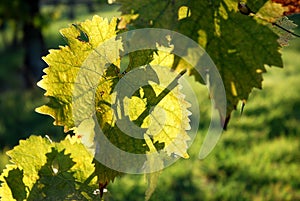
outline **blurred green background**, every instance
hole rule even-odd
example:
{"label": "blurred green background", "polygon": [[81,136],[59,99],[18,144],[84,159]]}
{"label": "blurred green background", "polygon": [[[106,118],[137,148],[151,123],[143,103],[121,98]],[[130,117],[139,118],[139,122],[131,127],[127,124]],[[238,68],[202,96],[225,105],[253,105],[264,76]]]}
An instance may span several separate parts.
{"label": "blurred green background", "polygon": [[[258,200],[300,200],[300,65],[300,38],[291,41],[288,47],[284,47],[282,51],[285,69],[271,68],[265,75],[263,85],[263,91],[254,89],[245,107],[243,115],[238,110],[234,113],[228,128],[211,154],[204,160],[198,160],[199,150],[209,124],[209,111],[210,105],[207,94],[206,89],[197,84],[192,84],[199,99],[201,120],[199,134],[189,151],[190,159],[186,160],[182,159],[164,171],[159,181],[158,186],[151,200],[177,201],[218,200]],[[58,32],[60,28],[66,27],[72,23],[91,18],[95,14],[105,17],[119,16],[118,5],[109,5],[102,1],[93,1],[92,6],[82,0],[74,4],[70,1],[48,0],[39,2],[39,15],[32,17],[29,13],[19,16],[14,16],[5,12],[16,10],[23,6],[20,0],[3,0],[0,4],[0,135],[0,171],[9,162],[5,152],[18,144],[19,139],[25,139],[30,135],[49,135],[52,139],[59,140],[64,136],[62,128],[53,126],[51,117],[38,114],[34,112],[35,108],[47,102],[43,95],[44,91],[32,84],[41,79],[40,74],[27,77],[26,56],[27,44],[23,41],[24,35],[24,26],[32,23],[40,29],[43,37],[42,53],[38,51],[37,55],[47,55],[46,50],[66,43]],[[117,180],[109,186],[106,194],[107,200],[142,200],[146,187],[144,177],[139,175],[128,175]],[[300,15],[295,15],[290,17],[300,26]],[[45,68],[45,63],[40,66]],[[33,23],[30,19],[35,19]],[[300,32],[299,27],[296,32]]]}

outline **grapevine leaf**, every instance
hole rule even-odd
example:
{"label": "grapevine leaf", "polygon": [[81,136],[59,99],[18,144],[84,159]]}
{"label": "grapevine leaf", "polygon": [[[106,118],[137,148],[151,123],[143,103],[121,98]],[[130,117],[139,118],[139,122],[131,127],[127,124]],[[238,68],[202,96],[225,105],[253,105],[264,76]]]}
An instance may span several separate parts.
{"label": "grapevine leaf", "polygon": [[23,171],[18,168],[15,169],[11,170],[10,170],[7,177],[4,177],[7,184],[10,189],[11,189],[12,193],[12,197],[18,201],[24,201],[22,200],[26,199],[26,192],[25,187],[26,187],[23,181]]}
{"label": "grapevine leaf", "polygon": [[[100,56],[96,49],[99,46],[105,41],[116,35],[116,17],[110,23],[105,19],[96,16],[90,21],[88,20],[82,23],[74,24],[68,28],[61,30],[61,32],[68,42],[68,46],[63,47],[59,50],[51,50],[49,55],[43,58],[48,63],[49,67],[45,71],[46,74],[38,84],[46,90],[45,96],[50,97],[50,102],[46,105],[36,109],[38,112],[50,115],[54,117],[56,125],[64,126],[66,131],[70,130],[77,123],[78,128],[75,128],[76,135],[88,144],[91,139],[93,141],[93,133],[87,127],[91,128],[95,127],[87,120],[93,115],[94,111],[97,111],[98,122],[105,134],[109,134],[114,132],[119,133],[112,125],[114,124],[113,114],[110,108],[111,100],[111,94],[113,87],[119,79],[119,68],[113,65],[107,67],[103,60],[99,61]],[[118,173],[106,167],[94,160],[96,168],[95,171],[99,181],[104,183],[113,180]],[[108,61],[113,52],[118,53],[120,47],[104,47],[109,53],[100,52]],[[93,98],[94,93],[96,94],[95,101],[95,107],[90,110],[88,101]],[[86,80],[99,84],[101,88],[93,84],[83,84]],[[112,139],[119,139],[115,136],[109,135]],[[78,122],[74,122],[74,117],[76,117]],[[80,89],[74,92],[76,87]],[[99,75],[100,71],[104,75]],[[94,57],[96,59],[88,59]],[[117,141],[113,142],[118,144]],[[74,113],[75,109],[77,113]]]}
{"label": "grapevine leaf", "polygon": [[[45,71],[45,75],[38,85],[46,90],[45,96],[50,97],[50,102],[45,106],[40,107],[36,111],[54,116],[56,125],[65,125],[65,131],[73,128],[77,138],[81,140],[88,149],[83,154],[88,160],[94,164],[94,169],[89,167],[82,167],[79,160],[80,156],[74,155],[73,163],[65,174],[72,181],[76,178],[78,182],[83,182],[88,177],[94,181],[92,176],[96,176],[101,196],[106,185],[114,180],[114,178],[123,174],[120,170],[125,169],[126,157],[117,154],[106,146],[104,139],[110,144],[123,152],[141,155],[145,160],[136,159],[133,163],[138,167],[150,172],[163,168],[164,163],[162,158],[155,162],[160,155],[158,151],[164,152],[167,157],[179,156],[188,159],[187,148],[187,141],[191,140],[186,131],[190,129],[189,120],[189,110],[190,104],[184,100],[184,95],[180,92],[181,86],[177,83],[182,74],[175,73],[171,70],[175,55],[170,54],[173,47],[166,43],[160,38],[157,44],[157,50],[140,50],[133,52],[122,58],[117,59],[122,51],[122,37],[114,39],[115,45],[106,45],[106,41],[116,35],[115,29],[116,21],[109,23],[101,18],[95,16],[92,21],[87,21],[73,25],[61,31],[69,44],[59,50],[51,50],[49,55],[43,59],[50,65]],[[54,146],[57,150],[52,150],[54,155],[64,154],[63,156],[79,152],[65,147],[72,147],[68,140]],[[159,172],[148,175],[149,188],[146,193],[146,199],[149,199],[155,188],[158,178]],[[127,120],[141,128],[142,133],[135,133],[134,127],[127,124]],[[135,83],[145,83],[128,94],[128,89],[132,89]],[[68,186],[69,192],[65,195],[74,194],[75,186]],[[135,138],[127,135],[122,125],[138,138]],[[33,191],[49,195],[51,188],[49,192],[40,189]],[[134,73],[136,69],[140,73],[137,81]],[[85,169],[89,174],[78,172],[79,168]],[[54,162],[48,159],[45,168]],[[102,133],[95,132],[99,125]],[[103,30],[108,30],[109,34],[104,35]],[[43,180],[36,183],[45,185]],[[116,104],[120,109],[113,110]],[[41,178],[46,176],[39,172]],[[59,184],[66,185],[63,180]],[[122,79],[123,85],[118,84]],[[162,47],[166,44],[170,47]],[[98,41],[94,38],[102,39]]]}
{"label": "grapevine leaf", "polygon": [[[280,46],[277,41],[278,37],[274,32],[270,24],[249,16],[240,13],[238,7],[238,2],[234,0],[200,1],[162,1],[156,0],[146,1],[140,4],[140,1],[118,0],[121,4],[121,10],[123,14],[139,15],[136,19],[131,20],[130,25],[139,28],[148,27],[165,28],[177,31],[189,37],[200,44],[208,53],[216,65],[223,80],[226,92],[227,100],[227,117],[223,116],[224,121],[229,119],[230,114],[236,107],[240,100],[246,100],[253,88],[262,88],[262,73],[266,72],[265,66],[274,66],[283,67],[280,51],[279,53]],[[249,2],[248,6],[256,13],[264,6],[267,0],[258,0]],[[184,69],[190,68],[181,62],[177,62],[177,68]],[[189,12],[183,19],[182,15],[182,7],[187,7]],[[217,98],[218,94],[214,94],[214,83],[210,83],[212,96]],[[196,72],[191,70],[191,74],[195,75],[198,81],[202,80]],[[265,15],[272,11],[271,9],[265,9]],[[176,14],[180,11],[180,17]],[[173,44],[176,46],[181,44]]]}
{"label": "grapevine leaf", "polygon": [[[177,85],[174,89],[163,98],[154,108],[148,118],[146,118],[142,127],[148,127],[146,133],[153,137],[154,142],[164,143],[164,149],[168,155],[174,154],[184,158],[188,158],[187,149],[187,141],[191,140],[186,131],[190,129],[189,121],[188,117],[190,113],[187,109],[191,105],[184,100],[184,95],[180,93],[180,85]],[[154,83],[150,82],[154,92],[158,97],[170,84],[170,80],[176,80],[177,73],[171,74],[170,69],[164,68],[160,68],[156,72],[160,80],[159,85]]]}
{"label": "grapevine leaf", "polygon": [[94,168],[92,164],[93,157],[83,144],[82,144],[80,139],[76,137],[71,137],[68,135],[64,140],[59,143],[58,142],[55,146],[58,151],[60,151],[64,150],[65,155],[66,154],[71,154],[72,159],[75,163],[71,168],[70,170],[74,172],[74,176],[78,181],[83,183],[89,176],[93,174]]}
{"label": "grapevine leaf", "polygon": [[141,1],[118,0],[121,5],[120,11],[128,17],[128,15],[134,16],[139,15],[134,18],[130,18],[136,22],[132,25],[137,28],[144,27],[163,27],[167,29],[173,30],[178,18],[178,11],[181,5],[184,5],[184,3],[178,3],[178,1],[159,1],[157,0]]}
{"label": "grapevine leaf", "polygon": [[0,192],[0,198],[5,201],[14,201],[15,199],[13,197],[12,191],[8,185],[8,184],[4,178],[9,176],[9,172],[17,168],[17,166],[16,165],[8,164],[0,176],[0,185],[1,183]]}
{"label": "grapevine leaf", "polygon": [[269,1],[262,6],[258,13],[252,13],[252,16],[262,23],[272,26],[272,30],[279,36],[278,43],[282,46],[287,46],[289,41],[294,37],[300,37],[300,36],[294,33],[292,30],[298,26],[295,24],[285,16],[282,16],[285,10],[284,7],[283,8],[281,4],[274,3],[270,1]]}
{"label": "grapevine leaf", "polygon": [[37,85],[46,90],[45,96],[49,97],[50,99],[49,103],[36,109],[37,112],[50,115],[55,119],[55,125],[65,126],[65,131],[69,130],[74,126],[72,110],[72,99],[74,87],[74,83],[81,66],[87,58],[93,51],[97,47],[106,40],[116,35],[115,29],[116,27],[116,18],[113,18],[110,24],[107,19],[100,18],[99,16],[95,16],[92,20],[86,20],[86,21],[61,30],[61,34],[65,37],[68,42],[68,46],[60,47],[60,50],[49,50],[50,54],[43,58],[49,66],[44,71],[46,74]]}
{"label": "grapevine leaf", "polygon": [[46,139],[41,137],[35,136],[31,136],[29,139],[25,140],[21,140],[19,145],[14,147],[15,148],[7,152],[7,155],[11,158],[11,162],[22,169],[24,172],[24,178],[23,180],[26,185],[30,190],[38,178],[38,172],[41,168],[46,162],[47,158],[45,154],[51,151],[51,143]]}
{"label": "grapevine leaf", "polygon": [[[71,195],[73,195],[76,193],[75,184],[75,179],[73,176],[73,172],[69,170],[75,163],[71,160],[70,155],[65,155],[63,151],[59,152],[54,148],[52,148],[51,152],[46,154],[47,160],[46,164],[42,166],[38,173],[39,178],[31,190],[28,200],[46,199],[59,200],[64,200]],[[60,189],[64,189],[63,191]]]}
{"label": "grapevine leaf", "polygon": [[[145,175],[148,183],[148,187],[145,194],[145,200],[149,200],[156,187],[161,171],[153,171],[156,169],[162,169],[164,166],[162,155],[158,153],[156,142],[165,144],[162,150],[166,152],[167,155],[174,154],[188,159],[187,148],[187,141],[191,139],[185,132],[190,128],[188,116],[190,114],[187,109],[190,105],[184,100],[184,96],[180,92],[180,86],[177,82],[177,74],[170,71],[174,60],[174,55],[169,53],[172,49],[164,47],[158,47],[158,51],[153,56],[150,66],[155,72],[158,79],[157,82],[149,81],[149,85],[140,88],[138,95],[131,98],[126,98],[124,102],[125,114],[129,116],[130,120],[134,121],[138,125],[147,129],[144,135],[144,139],[149,151],[146,151],[147,161],[143,164],[145,172],[152,172]],[[149,116],[141,120],[138,119],[144,112],[142,111],[149,111]],[[164,94],[163,99],[157,101],[158,97],[162,94],[165,89],[169,89],[170,93]],[[171,87],[170,83],[172,81],[176,84]],[[142,50],[138,53],[142,56]],[[150,106],[153,110],[147,110]],[[150,139],[150,135],[153,140]]]}
{"label": "grapevine leaf", "polygon": [[[130,99],[125,99],[124,102],[125,114],[128,115],[130,120],[135,122],[135,123],[143,128],[147,128],[146,133],[153,138],[153,143],[164,143],[164,150],[170,155],[175,154],[184,158],[188,158],[188,154],[186,153],[187,147],[187,142],[190,138],[185,131],[190,129],[188,116],[191,114],[187,109],[191,105],[184,100],[184,96],[180,92],[180,87],[177,82],[177,73],[171,72],[171,67],[175,56],[162,50],[167,51],[168,48],[158,47],[159,51],[154,54],[153,59],[150,66],[157,76],[158,80],[157,82],[149,81],[149,85],[141,88],[140,94],[140,98],[133,97]],[[171,90],[171,93],[165,94],[165,89]],[[163,94],[162,99],[157,103],[158,97]],[[175,88],[170,87],[171,81],[175,81],[173,87]],[[140,118],[143,114],[147,114],[146,118]]]}
{"label": "grapevine leaf", "polygon": [[[177,82],[177,73],[170,73],[174,56],[151,50],[141,50],[129,53],[127,60],[122,62],[123,58],[112,60],[121,56],[119,54],[122,50],[122,39],[114,40],[116,46],[104,43],[117,33],[115,31],[116,21],[109,23],[101,18],[95,16],[92,21],[75,24],[68,28],[61,31],[70,45],[57,50],[52,50],[44,59],[50,66],[45,70],[46,74],[38,85],[47,90],[45,95],[51,97],[50,104],[37,109],[40,112],[54,116],[57,125],[64,125],[66,130],[73,128],[76,134],[88,148],[92,156],[96,159],[103,158],[99,161],[93,160],[95,167],[95,174],[98,178],[98,182],[103,186],[112,181],[117,176],[122,174],[118,169],[108,168],[112,165],[121,168],[122,162],[118,156],[104,145],[103,137],[94,130],[97,123],[108,142],[119,149],[129,153],[140,154],[145,154],[148,149],[143,138],[143,134],[146,133],[151,136],[156,147],[165,151],[169,155],[174,154],[188,159],[187,148],[187,142],[190,138],[185,131],[190,129],[187,109],[190,105],[184,100],[184,96],[180,92],[180,87]],[[127,88],[131,90],[132,86],[123,85],[120,90],[117,85],[125,73],[128,83],[146,83],[147,86],[142,87],[139,94],[133,92],[133,97],[128,97]],[[113,109],[115,96],[121,101],[120,114],[115,115]],[[136,132],[126,124],[126,120],[133,122],[143,130],[142,135]],[[132,133],[140,136],[133,138],[123,131],[122,124]],[[140,73],[138,81],[131,71],[140,66],[145,66],[137,69]],[[170,67],[163,70],[154,66],[159,64]],[[144,161],[135,161],[138,165],[143,166]],[[168,85],[174,80],[172,88],[167,90]],[[106,29],[110,34],[102,34]],[[98,26],[94,24],[104,22]],[[107,61],[103,61],[103,54]],[[96,41],[95,37],[102,39]]]}
{"label": "grapevine leaf", "polygon": [[[5,198],[4,200],[13,200],[14,196],[19,196],[18,199],[25,200],[63,200],[72,198],[82,200],[91,199],[95,199],[95,195],[91,193],[98,187],[97,182],[93,175],[95,169],[92,163],[92,157],[90,154],[80,142],[80,140],[76,137],[67,136],[63,141],[54,143],[49,140],[48,139],[36,136],[31,136],[29,139],[20,141],[20,145],[16,146],[13,150],[7,152],[11,159],[12,165],[8,165],[0,177],[0,181],[2,182],[0,189],[0,197]],[[24,193],[16,195],[14,194],[17,189],[24,189],[26,185],[26,193],[24,199]],[[11,184],[16,178],[20,182]],[[61,191],[62,187],[65,191]],[[20,173],[16,172],[17,169]]]}

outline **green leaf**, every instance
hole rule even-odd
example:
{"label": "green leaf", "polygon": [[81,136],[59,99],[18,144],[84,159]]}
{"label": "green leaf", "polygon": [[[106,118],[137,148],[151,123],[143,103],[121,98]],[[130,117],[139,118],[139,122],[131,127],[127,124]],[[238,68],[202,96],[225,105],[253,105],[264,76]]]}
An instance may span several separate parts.
{"label": "green leaf", "polygon": [[24,201],[22,200],[26,199],[26,187],[23,181],[23,170],[18,169],[20,168],[16,168],[14,169],[9,171],[8,176],[6,177],[4,177],[6,182],[12,193],[12,197],[18,201]]}
{"label": "green leaf", "polygon": [[51,152],[46,154],[47,158],[47,162],[40,169],[38,174],[39,178],[31,190],[28,200],[38,200],[36,199],[45,200],[66,200],[71,194],[73,198],[76,193],[75,183],[75,179],[73,176],[73,172],[69,170],[75,163],[71,160],[70,155],[65,155],[63,151],[59,152],[54,147]]}
{"label": "green leaf", "polygon": [[[180,85],[176,82],[177,86],[170,91],[167,95],[163,96],[163,98],[160,102],[156,104],[150,115],[144,121],[141,127],[147,128],[146,132],[149,136],[153,137],[153,142],[164,143],[164,151],[169,155],[174,154],[184,158],[189,158],[187,151],[187,141],[191,140],[186,131],[190,129],[189,121],[188,117],[191,113],[186,109],[190,107],[190,104],[184,100],[184,95],[180,91]],[[177,73],[171,72],[170,73],[170,69],[157,67],[155,70],[159,79],[159,85],[150,81],[151,86],[157,97],[159,97],[163,93],[165,89],[171,89],[170,85],[173,80],[177,81]],[[161,57],[164,57],[162,53]]]}
{"label": "green leaf", "polygon": [[[55,124],[65,126],[66,131],[72,128],[88,149],[94,158],[95,170],[94,174],[98,177],[98,181],[102,186],[112,181],[115,177],[122,174],[119,170],[107,167],[104,161],[108,161],[112,165],[120,166],[119,157],[109,150],[103,149],[103,137],[107,138],[112,145],[123,151],[146,156],[148,148],[143,137],[144,132],[151,137],[156,147],[166,152],[170,156],[174,154],[188,159],[187,148],[187,142],[190,138],[185,131],[190,129],[188,116],[190,112],[186,109],[191,106],[185,101],[178,84],[178,73],[171,72],[174,56],[170,54],[163,54],[164,49],[171,51],[170,47],[163,47],[158,45],[157,49],[163,51],[141,50],[129,53],[123,63],[118,52],[123,51],[122,37],[113,39],[113,43],[108,45],[104,43],[116,35],[116,21],[114,20],[110,23],[98,17],[94,17],[92,21],[86,21],[61,30],[69,45],[58,50],[53,50],[43,59],[50,65],[45,71],[45,75],[38,85],[46,90],[45,95],[51,97],[49,104],[36,109],[40,112],[55,117]],[[129,136],[119,126],[126,122],[131,122],[132,128],[125,123],[126,127],[132,129],[135,124],[143,130],[140,139]],[[125,91],[133,86],[124,85],[117,88],[118,84],[122,77],[126,78],[129,84],[135,82],[139,83],[143,81],[147,84],[136,89],[131,98]],[[138,81],[132,72],[137,66],[140,73]],[[121,102],[119,107],[114,112],[115,96]],[[99,126],[104,135],[99,137],[99,133],[95,132],[96,125]],[[170,67],[165,69],[155,66],[159,64]],[[144,161],[136,161],[135,164],[143,165]],[[95,159],[102,157],[102,164]],[[172,83],[171,90],[166,88]]]}
{"label": "green leaf", "polygon": [[[96,195],[93,194],[93,191],[98,188],[97,181],[94,174],[95,168],[92,162],[93,158],[77,137],[73,137],[67,136],[65,140],[55,143],[45,138],[35,136],[31,136],[29,139],[20,141],[20,145],[16,146],[13,150],[7,152],[11,159],[12,165],[8,165],[1,175],[0,180],[2,183],[0,189],[0,197],[5,198],[5,200],[14,200],[15,197],[22,200],[63,200],[67,199],[92,200],[90,199],[96,200]],[[21,191],[26,188],[26,193]],[[20,190],[21,194],[16,192]]]}
{"label": "green leaf", "polygon": [[24,171],[24,178],[23,180],[26,185],[30,190],[34,184],[39,177],[38,176],[38,172],[42,166],[46,163],[47,159],[46,155],[45,154],[51,151],[51,144],[47,139],[37,136],[31,136],[29,139],[25,140],[21,140],[19,145],[14,147],[13,149],[7,152],[7,155],[11,158],[11,162]]}
{"label": "green leaf", "polygon": [[68,135],[64,140],[59,143],[56,143],[55,148],[59,151],[65,150],[64,151],[65,154],[71,154],[72,161],[76,162],[75,163],[74,166],[73,166],[69,169],[74,172],[74,176],[77,180],[78,181],[84,183],[89,176],[92,175],[95,169],[92,163],[93,159],[93,157],[83,144],[82,145],[81,140],[76,137],[71,137]]}
{"label": "green leaf", "polygon": [[[227,100],[227,119],[229,119],[230,114],[236,107],[240,100],[246,100],[253,88],[262,88],[262,73],[266,72],[266,66],[272,66],[283,67],[280,50],[280,46],[277,41],[279,37],[269,25],[271,24],[253,17],[241,14],[238,9],[238,2],[234,0],[230,0],[204,1],[200,0],[192,1],[163,1],[156,0],[146,1],[142,3],[136,0],[119,0],[121,7],[120,9],[124,15],[139,15],[136,19],[131,20],[130,25],[139,28],[150,27],[170,29],[181,33],[198,42],[208,53],[216,65],[223,80],[226,92]],[[272,12],[273,4],[265,0],[258,0],[254,1],[250,1],[248,5],[253,11],[265,16],[275,16],[269,12]],[[190,67],[181,61],[174,64],[179,69],[189,69]],[[190,13],[186,17],[182,17],[182,8],[189,9]],[[196,71],[191,70],[190,73],[196,76],[197,80],[203,82]],[[210,83],[212,88],[211,91],[213,97],[217,98],[218,94],[214,93],[214,83]],[[276,13],[277,17],[283,14],[281,10]],[[265,11],[258,12],[263,6]],[[223,115],[224,122],[226,117]],[[181,44],[173,44],[176,46]]]}
{"label": "green leaf", "polygon": [[37,85],[46,90],[45,96],[50,97],[50,102],[47,104],[36,109],[37,112],[52,116],[55,120],[54,125],[65,126],[65,131],[67,131],[74,127],[72,109],[72,99],[74,87],[74,83],[81,66],[87,58],[93,51],[97,47],[106,40],[116,35],[115,28],[116,30],[116,18],[113,18],[110,24],[107,19],[100,18],[99,16],[95,16],[92,20],[86,20],[86,21],[61,30],[61,34],[68,40],[68,46],[61,46],[59,50],[49,50],[50,54],[43,58],[49,67],[44,70],[46,74]]}

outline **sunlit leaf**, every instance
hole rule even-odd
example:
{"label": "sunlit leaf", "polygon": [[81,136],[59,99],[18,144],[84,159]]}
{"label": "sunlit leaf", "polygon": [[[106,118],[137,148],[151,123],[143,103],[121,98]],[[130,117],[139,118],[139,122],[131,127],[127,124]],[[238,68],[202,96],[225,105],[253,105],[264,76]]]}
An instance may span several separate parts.
{"label": "sunlit leaf", "polygon": [[[262,88],[262,73],[267,71],[265,66],[275,66],[282,67],[281,53],[279,52],[280,46],[277,41],[279,38],[272,28],[269,22],[260,22],[256,18],[240,13],[238,6],[238,1],[233,0],[201,1],[167,1],[163,3],[158,0],[146,1],[142,4],[138,1],[119,0],[122,5],[120,10],[125,14],[133,13],[140,16],[131,22],[131,25],[139,28],[150,27],[170,29],[182,33],[202,45],[215,63],[223,80],[226,92],[227,100],[227,119],[229,119],[229,115],[236,107],[239,101],[243,100],[247,100],[249,95],[253,88]],[[247,4],[252,11],[261,15],[276,17],[269,12],[273,12],[274,4],[270,3],[266,0],[257,0],[255,1],[248,1]],[[174,16],[174,13],[182,12],[183,5],[191,9],[191,15],[185,18],[178,20],[178,16]],[[184,69],[191,68],[183,62],[179,62],[177,68]],[[200,82],[204,82],[195,71],[190,71]],[[275,12],[277,18],[283,14],[284,9]],[[214,83],[210,83],[212,87],[211,95],[215,97],[213,86]],[[259,12],[262,7],[265,7],[264,12]],[[236,88],[232,92],[232,86]],[[169,13],[173,10],[173,14]]]}
{"label": "sunlit leaf", "polygon": [[[49,50],[50,54],[43,58],[47,63],[50,66],[43,71],[46,73],[38,84],[42,88],[46,90],[45,96],[49,97],[50,99],[49,103],[36,109],[37,112],[50,115],[55,119],[55,125],[64,126],[66,132],[74,126],[72,110],[72,99],[74,87],[74,83],[81,66],[87,58],[93,51],[97,47],[106,40],[116,35],[115,28],[116,30],[116,17],[110,23],[106,20],[97,16],[96,16],[91,20],[86,20],[86,21],[61,30],[61,32],[68,42],[68,46],[61,47],[57,50]],[[105,92],[109,94],[109,91]]]}
{"label": "sunlit leaf", "polygon": [[[76,136],[73,137],[67,136],[66,139],[60,142],[51,142],[46,138],[36,136],[32,136],[26,140],[21,140],[19,145],[12,150],[8,152],[12,164],[7,166],[0,177],[1,184],[0,191],[0,197],[4,200],[14,200],[13,198],[20,200],[64,200],[68,198],[72,198],[81,200],[88,199],[95,199],[95,195],[91,193],[98,187],[96,178],[93,174],[95,168],[92,163],[92,157]],[[26,189],[26,193],[24,193],[25,187]]]}

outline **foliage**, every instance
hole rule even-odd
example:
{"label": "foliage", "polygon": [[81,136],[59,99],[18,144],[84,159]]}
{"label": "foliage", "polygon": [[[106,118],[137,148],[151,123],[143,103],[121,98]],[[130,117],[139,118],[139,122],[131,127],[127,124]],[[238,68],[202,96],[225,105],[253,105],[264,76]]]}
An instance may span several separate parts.
{"label": "foliage", "polygon": [[300,13],[300,5],[299,1],[294,0],[290,1],[276,0],[272,0],[275,2],[279,3],[283,5],[283,7],[287,8],[287,12],[286,10],[285,13],[287,15],[296,13]]}
{"label": "foliage", "polygon": [[[95,123],[99,124],[106,138],[113,144],[124,151],[136,154],[145,154],[147,159],[143,166],[149,172],[157,166],[164,166],[162,162],[157,163],[157,154],[163,152],[170,157],[177,156],[188,158],[186,142],[190,139],[186,132],[189,128],[189,104],[181,93],[176,74],[173,78],[175,84],[169,91],[165,90],[169,83],[164,82],[164,75],[171,74],[171,69],[179,73],[187,71],[199,82],[206,82],[186,63],[174,55],[166,56],[160,51],[143,50],[130,53],[125,68],[121,66],[127,61],[120,54],[124,47],[121,39],[116,38],[115,42],[116,46],[107,46],[99,53],[96,48],[109,39],[129,29],[146,27],[165,28],[182,33],[196,41],[205,48],[216,64],[224,83],[227,97],[227,114],[221,117],[226,128],[230,115],[240,100],[245,101],[254,87],[261,89],[262,73],[266,72],[265,65],[282,67],[281,55],[279,51],[278,35],[268,27],[273,17],[267,16],[272,10],[273,3],[263,1],[258,1],[248,5],[259,14],[252,16],[243,15],[239,12],[236,1],[157,1],[153,0],[144,2],[119,0],[122,4],[121,11],[126,15],[118,26],[126,30],[117,30],[117,19],[107,20],[96,16],[91,20],[71,25],[60,31],[69,44],[51,52],[44,58],[49,67],[44,70],[46,74],[37,85],[46,90],[45,96],[49,98],[49,103],[37,109],[38,112],[52,116],[55,120],[55,125],[64,126],[66,132],[74,129],[75,135],[55,144],[44,138],[32,136],[8,153],[14,164],[7,167],[1,177],[0,195],[4,199],[30,200],[43,199],[55,200],[78,199],[97,199],[92,190],[99,188],[101,198],[105,186],[123,173],[97,161],[96,157],[100,155],[113,164],[118,164],[118,158],[114,158],[107,150],[101,150],[101,140],[94,129]],[[144,65],[143,71],[152,72],[157,79],[140,88],[130,98],[113,92],[125,73],[131,74],[136,68]],[[118,123],[125,117],[145,131],[140,139],[131,138],[118,127]],[[155,188],[160,172],[155,172],[147,175],[148,185],[145,200],[149,199]],[[116,117],[112,109],[114,96],[121,96],[126,111],[121,111],[121,118]],[[168,73],[155,69],[155,64],[164,62],[167,56]],[[107,61],[97,60],[86,64],[89,55],[105,55]],[[162,118],[160,108],[167,112],[164,117],[168,126],[160,124]],[[93,156],[78,140],[91,147]],[[81,88],[81,93],[73,95],[77,87]],[[212,88],[211,97],[217,97],[216,91]],[[276,17],[281,16],[284,10],[280,8]],[[79,77],[80,73],[84,72],[85,77]],[[21,153],[30,153],[23,157]],[[65,192],[59,191],[63,187]],[[174,189],[180,188],[174,185]]]}
{"label": "foliage", "polygon": [[[29,139],[20,141],[20,145],[16,146],[13,150],[7,152],[11,159],[12,164],[7,166],[0,179],[3,183],[0,190],[0,195],[3,200],[24,200],[61,200],[70,199],[85,200],[96,199],[96,195],[92,193],[98,187],[95,179],[93,180],[93,173],[94,167],[92,163],[93,158],[81,143],[77,137],[73,137],[67,136],[66,139],[58,143],[54,143],[49,139],[36,136],[31,136]],[[30,148],[30,152],[28,152],[28,147]]]}
{"label": "foliage", "polygon": [[[74,24],[69,28],[62,30],[62,34],[67,39],[69,46],[65,47],[61,47],[61,50],[51,50],[50,54],[43,59],[51,66],[45,70],[46,74],[38,85],[47,90],[45,95],[51,98],[48,104],[37,109],[38,112],[48,114],[54,117],[56,125],[63,125],[66,132],[75,126],[74,115],[79,117],[79,124],[74,132],[84,140],[89,139],[93,132],[87,133],[87,127],[92,128],[94,124],[90,120],[93,114],[89,109],[85,110],[78,115],[74,113],[74,100],[77,108],[86,108],[86,101],[94,90],[99,91],[95,99],[96,105],[94,109],[98,118],[98,122],[107,138],[116,146],[128,152],[139,153],[146,153],[147,149],[143,140],[134,140],[129,138],[117,127],[115,118],[109,107],[112,103],[112,90],[121,77],[120,74],[120,67],[114,64],[107,68],[105,64],[93,72],[89,70],[98,68],[92,65],[98,65],[103,61],[88,63],[85,67],[85,62],[88,56],[92,54],[99,45],[105,41],[116,35],[115,29],[116,25],[116,18],[109,22],[99,17],[95,16],[92,21],[88,20],[79,24]],[[189,128],[187,116],[181,116],[189,113],[184,111],[189,105],[181,97],[178,87],[173,88],[172,92],[164,96],[163,100],[157,101],[150,95],[157,94],[158,98],[165,90],[161,87],[170,84],[162,79],[163,75],[171,72],[155,72],[159,79],[160,87],[153,83],[148,87],[142,87],[138,94],[129,100],[125,100],[125,104],[129,106],[126,110],[130,119],[143,128],[149,127],[146,135],[152,136],[152,140],[148,141],[147,146],[151,146],[151,142],[157,145],[164,143],[164,150],[168,155],[175,154],[187,158],[188,156],[186,152],[187,146],[185,141],[189,140],[189,136],[183,131]],[[96,161],[94,161],[96,168],[95,173],[98,177],[99,181],[103,185],[113,180],[120,173],[104,166]],[[142,116],[145,112],[150,110],[154,106],[164,109],[166,118],[166,126],[160,128],[160,132],[155,131],[161,126],[152,122],[159,122],[162,117],[160,109],[155,109],[150,116]],[[102,77],[96,84],[100,83],[99,86],[89,85],[85,85],[83,81],[88,80],[98,79],[98,72],[104,72]],[[158,52],[156,56],[149,60],[151,65],[159,64],[165,56]],[[74,92],[75,84],[80,85],[82,94],[78,94],[72,99]],[[79,70],[83,70],[88,77],[81,80],[76,76]],[[133,58],[135,59],[129,61],[132,68],[144,61]],[[149,66],[144,69],[150,71],[155,71],[155,67]],[[111,157],[108,152],[106,160],[110,160]],[[92,31],[96,29],[101,31],[99,32]],[[77,67],[82,65],[81,69]],[[104,155],[101,151],[99,154]],[[137,107],[129,108],[137,105]]]}
{"label": "foliage", "polygon": [[[162,198],[166,201],[179,200],[201,200],[205,201],[228,200],[243,200],[247,201],[256,200],[299,200],[300,196],[299,185],[300,168],[299,157],[299,137],[300,127],[297,123],[299,119],[299,74],[299,68],[300,60],[294,60],[295,56],[299,54],[299,44],[297,40],[288,47],[284,49],[283,54],[285,69],[274,69],[267,74],[263,83],[264,91],[254,90],[250,96],[242,117],[238,111],[233,113],[231,125],[222,137],[214,151],[204,160],[200,161],[197,157],[201,143],[205,134],[206,127],[203,126],[190,151],[190,160],[182,160],[170,167],[162,173],[156,190],[150,200],[158,200]],[[108,188],[115,201],[128,200],[138,200],[143,194],[145,188],[144,179],[134,175],[126,175]],[[206,97],[201,97],[201,94],[206,91],[196,84],[196,94],[199,98],[203,118],[201,124],[205,118],[209,118],[209,102]],[[294,90],[286,90],[292,86]],[[278,82],[282,83],[279,87]]]}
{"label": "foliage", "polygon": [[[216,65],[221,75],[226,90],[227,102],[227,118],[229,118],[231,113],[236,107],[239,100],[247,100],[250,93],[253,88],[261,88],[262,77],[262,73],[266,72],[265,66],[273,66],[282,67],[281,55],[279,51],[280,46],[277,42],[278,36],[267,26],[265,22],[258,19],[243,15],[238,12],[237,1],[175,1],[166,1],[162,2],[157,0],[147,1],[140,3],[140,1],[136,1],[118,0],[121,4],[121,10],[123,14],[139,15],[138,17],[131,20],[130,25],[139,28],[147,27],[164,28],[178,31],[198,42],[208,53]],[[279,6],[274,5],[270,6],[271,2],[265,1],[261,1],[249,2],[249,7],[256,12],[261,10],[264,17],[272,14],[275,6],[277,18],[285,11]],[[184,6],[188,8],[184,18],[178,16],[180,9]],[[194,74],[194,70],[191,74]]]}

